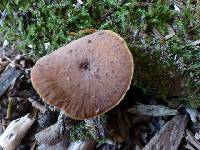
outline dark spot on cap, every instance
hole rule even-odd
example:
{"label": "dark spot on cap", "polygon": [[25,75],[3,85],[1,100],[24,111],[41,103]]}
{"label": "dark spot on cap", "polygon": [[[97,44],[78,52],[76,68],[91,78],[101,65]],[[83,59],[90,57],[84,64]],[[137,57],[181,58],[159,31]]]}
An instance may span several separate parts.
{"label": "dark spot on cap", "polygon": [[88,59],[84,59],[80,62],[79,67],[81,70],[90,70],[90,64]]}

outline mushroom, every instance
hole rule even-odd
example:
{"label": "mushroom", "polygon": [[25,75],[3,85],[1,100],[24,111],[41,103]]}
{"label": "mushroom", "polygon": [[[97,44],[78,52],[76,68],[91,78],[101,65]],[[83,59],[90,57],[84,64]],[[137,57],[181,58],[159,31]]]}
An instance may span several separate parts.
{"label": "mushroom", "polygon": [[102,30],[89,35],[88,35],[63,46],[50,54],[39,59],[36,63],[32,70],[31,75],[32,84],[43,100],[49,104],[61,109],[71,118],[81,120],[91,118],[102,114],[108,111],[120,103],[129,88],[133,74],[133,68],[134,68],[132,56],[124,40],[120,36],[113,32],[108,30]]}

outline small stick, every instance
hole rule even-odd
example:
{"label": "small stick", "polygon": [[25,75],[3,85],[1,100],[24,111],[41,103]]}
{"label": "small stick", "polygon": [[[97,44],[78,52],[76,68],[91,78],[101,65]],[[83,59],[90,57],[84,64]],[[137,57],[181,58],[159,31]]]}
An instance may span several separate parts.
{"label": "small stick", "polygon": [[8,103],[7,114],[6,119],[11,119],[12,115],[12,110],[14,99],[15,98],[9,97],[8,99]]}
{"label": "small stick", "polygon": [[186,32],[189,33],[195,29],[199,27],[200,27],[199,23],[198,25],[195,26],[191,29]]}
{"label": "small stick", "polygon": [[40,103],[37,101],[31,98],[28,98],[28,101],[31,102],[32,106],[38,109],[39,110],[40,110],[43,114],[46,110],[45,106]]}
{"label": "small stick", "polygon": [[36,144],[36,142],[34,142],[33,145],[32,145],[30,150],[35,150]]}

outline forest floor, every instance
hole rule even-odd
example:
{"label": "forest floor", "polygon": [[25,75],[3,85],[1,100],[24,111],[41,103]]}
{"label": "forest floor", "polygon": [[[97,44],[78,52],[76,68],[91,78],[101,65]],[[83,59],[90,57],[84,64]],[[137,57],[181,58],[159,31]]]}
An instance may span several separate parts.
{"label": "forest floor", "polygon": [[[75,1],[57,1],[51,0],[26,2],[21,0],[8,2],[4,0],[0,2],[0,145],[6,149],[15,149],[19,150],[28,149],[67,149],[71,150],[82,149],[97,149],[102,150],[109,149],[138,150],[143,149],[147,150],[164,149],[176,150],[177,149],[200,149],[200,114],[199,110],[200,102],[200,10],[200,4],[198,0],[186,1],[155,1],[151,0],[147,1],[123,0],[96,1],[92,0],[84,1],[79,0]],[[59,110],[43,102],[32,86],[30,76],[31,69],[39,58],[50,53],[64,44],[96,31],[104,29],[114,31],[124,38],[128,45],[133,55],[135,68],[133,81],[129,90],[121,103],[116,107],[102,116],[93,119],[80,121],[74,120],[62,115]]]}

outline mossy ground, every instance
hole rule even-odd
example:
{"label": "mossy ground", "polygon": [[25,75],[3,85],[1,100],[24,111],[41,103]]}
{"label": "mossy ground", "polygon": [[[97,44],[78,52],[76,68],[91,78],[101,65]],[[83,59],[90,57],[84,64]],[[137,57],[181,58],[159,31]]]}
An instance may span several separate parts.
{"label": "mossy ground", "polygon": [[[37,59],[51,52],[62,45],[80,37],[90,33],[94,30],[108,29],[114,31],[122,36],[126,41],[133,55],[135,64],[134,80],[133,81],[135,85],[143,90],[147,94],[152,93],[163,100],[168,102],[172,99],[181,99],[186,104],[196,107],[200,107],[200,47],[191,43],[200,39],[200,6],[195,0],[186,4],[173,2],[155,1],[151,3],[146,3],[141,1],[131,0],[101,0],[103,1],[89,0],[85,1],[81,4],[74,0],[61,0],[57,1],[51,0],[44,0],[40,1],[34,0],[29,1],[23,0],[10,1],[2,0],[0,6],[1,13],[6,12],[6,17],[3,24],[0,28],[0,32],[1,42],[6,39],[12,44],[18,42],[17,47],[18,51],[27,54],[35,59]],[[174,94],[173,87],[184,90],[183,94]],[[167,39],[165,36],[170,34],[172,31],[176,34]],[[174,86],[174,83],[181,81],[181,85]]]}

